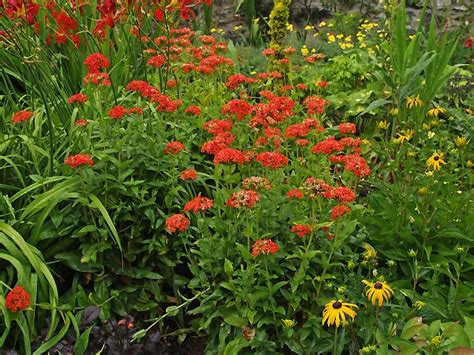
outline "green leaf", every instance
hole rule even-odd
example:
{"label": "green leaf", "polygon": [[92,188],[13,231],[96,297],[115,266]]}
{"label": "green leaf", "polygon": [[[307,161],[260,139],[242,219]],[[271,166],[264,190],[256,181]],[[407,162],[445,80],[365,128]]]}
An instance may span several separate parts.
{"label": "green leaf", "polygon": [[86,351],[88,346],[89,341],[89,337],[92,329],[92,326],[91,326],[85,330],[77,339],[73,349],[74,350],[74,354],[81,355],[85,354]]}

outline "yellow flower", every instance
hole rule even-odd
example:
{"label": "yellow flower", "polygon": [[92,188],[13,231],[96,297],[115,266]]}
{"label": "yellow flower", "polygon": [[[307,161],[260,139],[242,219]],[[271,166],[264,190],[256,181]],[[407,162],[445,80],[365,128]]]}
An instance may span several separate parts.
{"label": "yellow flower", "polygon": [[211,28],[210,31],[212,33],[216,32],[218,30],[215,28]]}
{"label": "yellow flower", "polygon": [[431,129],[431,125],[429,124],[423,123],[422,125],[422,129],[425,130],[429,130]]}
{"label": "yellow flower", "polygon": [[290,319],[282,319],[282,321],[285,326],[285,327],[292,328],[296,325],[296,322],[294,320]]}
{"label": "yellow flower", "polygon": [[418,188],[418,192],[420,195],[424,195],[428,192],[428,188],[427,187],[423,187],[419,189]]}
{"label": "yellow flower", "polygon": [[398,115],[399,111],[399,109],[397,108],[393,108],[388,112],[393,116],[394,116]]}
{"label": "yellow flower", "polygon": [[319,27],[324,27],[328,24],[326,22],[322,21],[319,25]]}
{"label": "yellow flower", "polygon": [[410,109],[412,109],[414,107],[420,107],[423,105],[423,101],[420,98],[418,94],[416,97],[408,96],[406,99],[406,106]]}
{"label": "yellow flower", "polygon": [[300,53],[304,56],[307,56],[309,53],[309,51],[306,45],[303,45],[300,51],[302,52]]}
{"label": "yellow flower", "polygon": [[304,30],[309,31],[314,29],[314,26],[308,25],[307,24],[304,28]]}
{"label": "yellow flower", "polygon": [[363,256],[366,261],[371,260],[376,258],[377,254],[376,250],[370,245],[371,244],[366,243],[364,245],[365,252],[364,250]]}
{"label": "yellow flower", "polygon": [[427,111],[427,116],[434,117],[436,117],[437,118],[440,113],[445,113],[446,111],[446,109],[442,107],[435,107]]}
{"label": "yellow flower", "polygon": [[366,285],[367,289],[366,291],[366,295],[373,305],[377,302],[379,307],[381,307],[384,301],[388,301],[393,295],[393,291],[388,284],[384,281],[379,281],[372,283],[366,280],[361,281]]}
{"label": "yellow flower", "polygon": [[466,163],[466,165],[469,169],[470,168],[474,166],[474,163],[470,160],[469,159]]}
{"label": "yellow flower", "polygon": [[337,328],[341,323],[344,327],[347,323],[346,319],[346,315],[350,316],[354,320],[356,313],[352,308],[358,308],[356,304],[346,303],[341,300],[335,301],[337,300],[333,300],[326,304],[323,311],[323,315],[322,324],[327,324],[327,326],[335,325]]}
{"label": "yellow flower", "polygon": [[340,34],[336,35],[337,40],[338,39],[340,39],[344,38],[344,34]]}
{"label": "yellow flower", "polygon": [[415,301],[413,305],[414,308],[418,310],[422,309],[425,305],[425,303],[421,301]]}
{"label": "yellow flower", "polygon": [[288,23],[286,25],[286,29],[291,32],[292,31],[294,30],[294,26],[292,24]]}
{"label": "yellow flower", "polygon": [[380,129],[388,129],[388,128],[390,124],[390,123],[385,120],[383,120],[378,122],[377,127]]}
{"label": "yellow flower", "polygon": [[242,27],[242,25],[237,25],[239,26],[234,26],[233,30],[234,32],[240,30]]}
{"label": "yellow flower", "polygon": [[430,344],[435,346],[436,347],[440,345],[442,341],[442,340],[441,336],[437,336],[433,337],[430,341]]}
{"label": "yellow flower", "polygon": [[474,115],[474,110],[470,108],[466,108],[466,112],[471,115]]}
{"label": "yellow flower", "polygon": [[433,170],[434,171],[438,171],[441,169],[441,165],[446,163],[443,159],[444,155],[445,154],[441,153],[434,152],[431,157],[427,159],[426,164],[428,168]]}
{"label": "yellow flower", "polygon": [[455,145],[460,148],[461,147],[466,146],[469,141],[465,138],[467,137],[460,136],[458,137],[456,137],[455,141]]}
{"label": "yellow flower", "polygon": [[259,19],[258,17],[254,19],[253,22],[254,24],[258,24],[260,19],[260,17]]}
{"label": "yellow flower", "polygon": [[406,130],[402,130],[401,133],[397,133],[397,138],[394,138],[394,142],[400,144],[406,141],[408,142],[413,136],[414,134],[414,130],[410,129]]}
{"label": "yellow flower", "polygon": [[336,38],[333,34],[329,34],[327,37],[329,42],[332,43],[334,43],[336,40]]}

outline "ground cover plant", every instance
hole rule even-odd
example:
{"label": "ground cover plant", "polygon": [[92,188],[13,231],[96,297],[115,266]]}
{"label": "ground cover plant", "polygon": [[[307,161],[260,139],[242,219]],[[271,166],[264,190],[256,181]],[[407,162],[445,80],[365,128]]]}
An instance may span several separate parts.
{"label": "ground cover plant", "polygon": [[474,288],[472,176],[472,68],[468,63],[473,41],[462,30],[440,36],[425,4],[417,30],[407,31],[405,3],[391,4],[385,24],[350,15],[297,27],[289,23],[289,0],[276,0],[266,23],[268,34],[260,34],[253,1],[240,2],[236,7],[247,10],[248,43],[234,43],[212,25],[212,1],[8,1],[0,2],[1,123],[0,132],[0,353],[122,354],[191,353],[224,354],[323,353],[433,354],[474,349]]}

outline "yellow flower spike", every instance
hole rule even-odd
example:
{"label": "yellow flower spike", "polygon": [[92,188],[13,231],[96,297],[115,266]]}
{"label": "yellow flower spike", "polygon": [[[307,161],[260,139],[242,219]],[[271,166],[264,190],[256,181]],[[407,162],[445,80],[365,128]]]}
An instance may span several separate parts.
{"label": "yellow flower spike", "polygon": [[406,99],[406,106],[410,109],[412,109],[414,107],[420,107],[423,105],[423,101],[420,98],[418,94],[416,97],[408,96]]}
{"label": "yellow flower spike", "polygon": [[341,324],[344,326],[347,324],[346,315],[351,317],[353,321],[357,314],[352,308],[358,308],[358,306],[354,304],[350,303],[346,303],[341,300],[333,300],[326,304],[323,311],[323,315],[322,324],[325,325],[330,326],[334,325],[338,328]]}
{"label": "yellow flower spike", "polygon": [[381,307],[384,301],[388,301],[393,295],[393,291],[389,285],[384,281],[379,281],[372,283],[366,280],[361,281],[366,285],[367,290],[366,291],[366,295],[373,305],[377,302],[378,306]]}
{"label": "yellow flower spike", "polygon": [[443,165],[447,163],[443,160],[444,154],[442,153],[434,152],[431,157],[427,159],[426,164],[428,168],[434,171],[438,171],[441,169],[441,165]]}
{"label": "yellow flower spike", "polygon": [[459,148],[463,147],[469,143],[469,142],[466,137],[462,136],[457,136],[455,140],[455,145]]}

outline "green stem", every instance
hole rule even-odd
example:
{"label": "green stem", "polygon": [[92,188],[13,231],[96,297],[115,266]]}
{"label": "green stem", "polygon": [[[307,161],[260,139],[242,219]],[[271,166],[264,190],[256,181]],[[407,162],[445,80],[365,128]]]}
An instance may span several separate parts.
{"label": "green stem", "polygon": [[337,348],[338,332],[338,327],[336,327],[335,330],[333,346],[333,349],[332,354],[335,355],[337,354]]}

